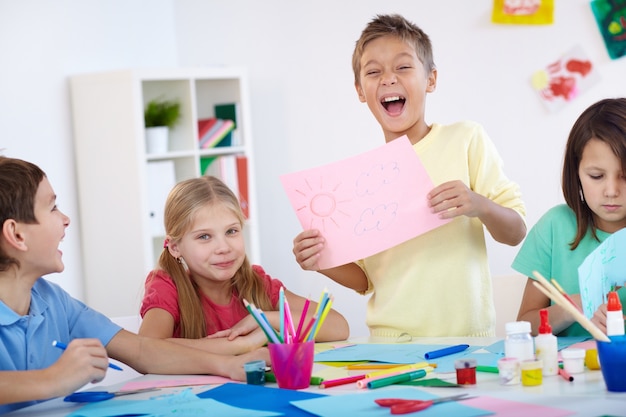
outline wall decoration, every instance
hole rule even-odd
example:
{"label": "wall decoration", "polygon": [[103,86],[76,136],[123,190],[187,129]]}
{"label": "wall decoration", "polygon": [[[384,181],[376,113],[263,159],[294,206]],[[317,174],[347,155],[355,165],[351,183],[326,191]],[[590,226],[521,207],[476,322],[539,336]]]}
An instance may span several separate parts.
{"label": "wall decoration", "polygon": [[554,0],[494,0],[492,15],[492,22],[504,24],[519,24],[544,25],[553,24]]}
{"label": "wall decoration", "polygon": [[611,59],[616,59],[626,55],[626,0],[593,0],[590,4],[600,32],[603,37],[606,48]]}
{"label": "wall decoration", "polygon": [[540,98],[547,107],[549,111],[556,111],[589,89],[600,80],[600,76],[594,66],[580,46],[576,46],[569,51],[556,61],[548,65],[543,69],[535,72],[531,78],[532,87],[537,91]]}

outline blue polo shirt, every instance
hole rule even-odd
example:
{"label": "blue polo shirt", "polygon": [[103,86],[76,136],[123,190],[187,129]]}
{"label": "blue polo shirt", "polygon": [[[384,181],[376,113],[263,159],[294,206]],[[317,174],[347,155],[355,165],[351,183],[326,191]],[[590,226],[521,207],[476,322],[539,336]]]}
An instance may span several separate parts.
{"label": "blue polo shirt", "polygon": [[[31,303],[28,315],[20,316],[0,301],[0,371],[45,369],[58,360],[63,351],[51,345],[54,340],[67,343],[76,338],[97,338],[106,346],[112,338],[122,329],[105,316],[72,297],[58,285],[41,278],[36,281],[31,291]],[[0,406],[0,414],[30,405],[36,402],[24,402]]]}

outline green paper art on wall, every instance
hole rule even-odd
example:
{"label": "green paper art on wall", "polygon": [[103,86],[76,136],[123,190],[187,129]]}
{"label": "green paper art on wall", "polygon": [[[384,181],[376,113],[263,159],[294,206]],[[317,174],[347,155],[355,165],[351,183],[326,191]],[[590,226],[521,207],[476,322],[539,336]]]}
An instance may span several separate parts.
{"label": "green paper art on wall", "polygon": [[590,4],[600,32],[603,38],[608,53],[611,59],[616,59],[626,55],[626,0],[593,0]]}

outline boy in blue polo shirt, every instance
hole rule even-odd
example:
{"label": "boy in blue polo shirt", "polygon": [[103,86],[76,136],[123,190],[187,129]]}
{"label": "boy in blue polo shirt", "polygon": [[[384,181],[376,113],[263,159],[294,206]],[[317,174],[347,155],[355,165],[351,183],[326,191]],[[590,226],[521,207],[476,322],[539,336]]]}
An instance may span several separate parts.
{"label": "boy in blue polo shirt", "polygon": [[[41,277],[47,274],[63,271],[62,253],[58,247],[71,220],[56,207],[56,196],[44,172],[34,164],[21,160],[0,156],[0,414],[4,413],[44,400],[69,394],[89,382],[99,382],[105,377],[110,357],[127,364],[142,373],[168,374],[215,374],[238,380],[245,380],[243,363],[257,359],[270,360],[266,348],[238,356],[217,355],[164,340],[142,337],[124,330],[106,317],[73,298],[57,285]],[[67,349],[62,350],[52,346],[54,340],[67,343]]]}

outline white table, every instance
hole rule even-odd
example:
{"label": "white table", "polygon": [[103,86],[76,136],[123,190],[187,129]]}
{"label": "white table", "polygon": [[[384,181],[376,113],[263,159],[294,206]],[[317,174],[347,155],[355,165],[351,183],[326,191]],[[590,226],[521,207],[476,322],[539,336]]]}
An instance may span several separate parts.
{"label": "white table", "polygon": [[[461,393],[468,393],[473,396],[485,396],[559,408],[571,411],[578,416],[626,415],[626,393],[607,392],[601,372],[585,370],[584,374],[576,374],[573,382],[566,381],[559,376],[544,377],[542,385],[531,387],[519,385],[505,386],[500,384],[498,374],[477,372],[477,385],[455,388],[420,387],[418,388],[438,396],[446,396]],[[55,399],[8,414],[6,416],[63,416],[81,407]],[[496,338],[419,338],[409,342],[423,344],[451,344],[467,343],[474,345],[486,346],[501,340]],[[359,372],[330,367],[320,364],[315,364],[314,374],[330,378],[345,376]],[[316,386],[309,387],[309,391],[331,395],[340,395],[358,392],[355,383],[321,390]],[[142,375],[135,380],[149,380],[180,379],[180,375],[165,376],[161,375]],[[389,343],[389,340],[377,338],[359,338],[348,341],[356,343]],[[433,376],[456,383],[456,373],[447,373],[439,374],[435,372]],[[160,393],[177,392],[187,387],[163,388]],[[132,399],[149,398],[154,392],[134,395]],[[202,392],[210,388],[209,386],[197,386],[192,388],[194,392]],[[108,391],[119,389],[124,383],[107,386]],[[392,386],[378,389],[393,389]],[[271,387],[277,384],[266,384]]]}

